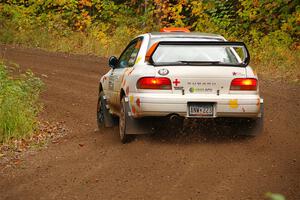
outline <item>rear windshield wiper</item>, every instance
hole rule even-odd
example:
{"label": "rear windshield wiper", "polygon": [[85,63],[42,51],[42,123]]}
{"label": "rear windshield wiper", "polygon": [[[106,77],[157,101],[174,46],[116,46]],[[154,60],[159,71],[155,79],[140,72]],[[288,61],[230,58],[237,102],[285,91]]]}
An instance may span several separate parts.
{"label": "rear windshield wiper", "polygon": [[241,67],[245,66],[241,63],[226,63],[219,61],[177,61],[175,62],[157,62],[151,63],[155,66],[162,66],[167,65],[165,66],[180,65],[184,65],[201,66],[207,66],[211,65],[211,66],[215,65],[220,66],[234,66]]}
{"label": "rear windshield wiper", "polygon": [[152,63],[156,66],[167,65],[207,65],[222,64],[222,62],[218,61],[176,61],[174,62],[156,62]]}
{"label": "rear windshield wiper", "polygon": [[202,64],[200,65],[207,64],[222,64],[222,62],[218,61],[178,61],[175,63],[190,64]]}

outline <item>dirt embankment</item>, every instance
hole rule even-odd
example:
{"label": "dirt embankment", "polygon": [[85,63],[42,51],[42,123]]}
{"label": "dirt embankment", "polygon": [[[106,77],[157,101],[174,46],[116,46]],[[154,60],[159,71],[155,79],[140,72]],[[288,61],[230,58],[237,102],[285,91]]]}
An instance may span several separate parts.
{"label": "dirt embankment", "polygon": [[44,117],[54,121],[65,121],[70,131],[66,137],[57,144],[52,144],[34,155],[26,156],[20,167],[14,168],[7,168],[0,172],[0,199],[208,199],[232,200],[251,199],[256,200],[264,198],[264,194],[269,191],[283,194],[290,200],[300,199],[300,102],[299,87],[279,83],[266,80],[261,80],[261,91],[265,101],[265,132],[259,137],[252,139],[225,137],[194,131],[178,134],[167,133],[163,131],[158,135],[152,136],[138,136],[136,140],[129,144],[123,145],[118,141],[117,128],[96,130],[95,116],[99,76],[109,70],[106,66],[106,59],[90,56],[78,56],[55,53],[49,53],[38,50],[25,49],[0,46],[0,53],[1,57],[19,64],[23,68],[30,68],[46,82],[47,89],[42,96],[42,100],[45,106]]}

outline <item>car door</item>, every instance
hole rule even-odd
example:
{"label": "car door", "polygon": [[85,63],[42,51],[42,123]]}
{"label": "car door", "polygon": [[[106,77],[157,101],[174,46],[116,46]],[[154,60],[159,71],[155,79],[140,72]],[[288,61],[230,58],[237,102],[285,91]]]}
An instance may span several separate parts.
{"label": "car door", "polygon": [[109,84],[111,92],[111,98],[110,102],[111,106],[115,108],[115,109],[119,109],[120,99],[121,82],[122,77],[126,70],[127,69],[133,67],[135,63],[141,44],[142,40],[142,38],[137,38],[132,41],[129,44],[123,52],[120,57],[116,68],[112,70],[112,72],[109,77]]}

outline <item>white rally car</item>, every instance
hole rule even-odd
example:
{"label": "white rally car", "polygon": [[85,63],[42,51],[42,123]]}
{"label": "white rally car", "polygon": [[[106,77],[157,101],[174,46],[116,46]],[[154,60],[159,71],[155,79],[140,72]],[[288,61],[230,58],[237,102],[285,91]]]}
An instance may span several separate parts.
{"label": "white rally car", "polygon": [[164,28],[161,32],[149,33],[138,36],[129,43],[119,58],[112,56],[109,60],[110,71],[100,78],[99,93],[97,112],[97,119],[99,127],[103,126],[110,127],[114,124],[114,120],[119,116],[119,132],[122,143],[128,141],[130,135],[146,133],[152,129],[152,122],[163,117],[198,118],[211,118],[219,123],[223,118],[230,126],[238,125],[234,130],[239,134],[250,135],[256,135],[263,130],[263,99],[259,96],[258,78],[249,65],[250,57],[245,44],[241,42],[229,42],[219,35],[200,33],[193,33],[183,28]]}

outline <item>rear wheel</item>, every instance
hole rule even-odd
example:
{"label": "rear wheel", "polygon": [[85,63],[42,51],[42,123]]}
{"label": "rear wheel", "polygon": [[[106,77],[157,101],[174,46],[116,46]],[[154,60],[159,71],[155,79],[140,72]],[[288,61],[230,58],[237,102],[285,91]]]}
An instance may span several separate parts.
{"label": "rear wheel", "polygon": [[126,120],[128,117],[128,111],[126,109],[125,97],[123,97],[121,101],[120,117],[119,120],[119,134],[121,142],[124,144],[131,141],[133,139],[133,135],[129,135],[126,131],[126,126],[127,122]]}
{"label": "rear wheel", "polygon": [[97,120],[98,128],[107,127],[113,127],[114,123],[114,119],[112,115],[110,114],[108,109],[106,105],[106,101],[104,97],[104,93],[102,90],[99,95],[97,107]]}

